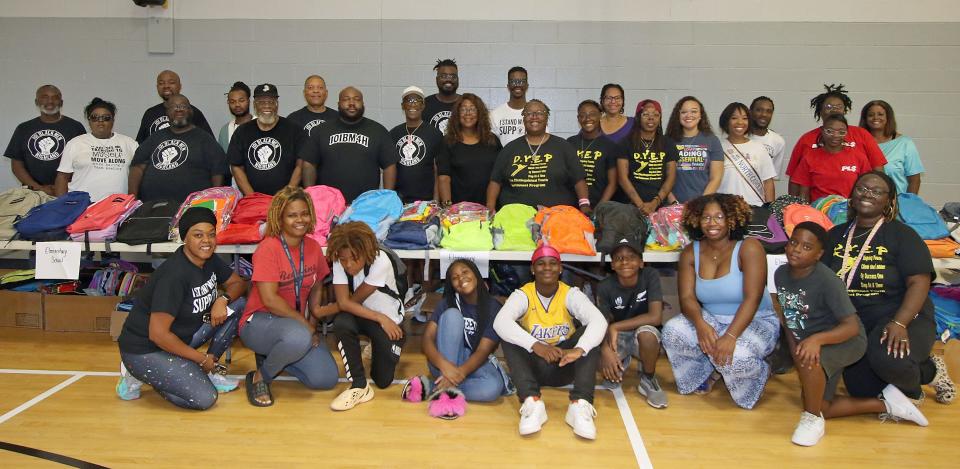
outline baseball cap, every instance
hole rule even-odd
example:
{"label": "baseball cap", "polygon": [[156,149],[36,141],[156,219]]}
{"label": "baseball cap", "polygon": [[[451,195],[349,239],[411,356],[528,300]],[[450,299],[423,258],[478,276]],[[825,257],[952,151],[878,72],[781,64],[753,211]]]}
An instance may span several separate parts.
{"label": "baseball cap", "polygon": [[535,250],[531,258],[531,262],[536,262],[539,258],[546,257],[552,257],[561,260],[560,253],[554,248],[550,246],[546,245],[542,245]]}
{"label": "baseball cap", "polygon": [[414,86],[410,86],[405,88],[402,94],[401,99],[405,98],[409,95],[413,94],[417,95],[422,98],[424,98],[424,93],[420,87]]}
{"label": "baseball cap", "polygon": [[272,84],[265,83],[257,86],[254,90],[254,98],[261,97],[271,97],[278,98],[278,92],[276,86]]}

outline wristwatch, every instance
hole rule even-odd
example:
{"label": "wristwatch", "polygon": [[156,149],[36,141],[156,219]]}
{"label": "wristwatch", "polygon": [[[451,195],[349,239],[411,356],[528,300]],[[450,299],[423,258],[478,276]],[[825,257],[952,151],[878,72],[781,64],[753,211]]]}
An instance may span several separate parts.
{"label": "wristwatch", "polygon": [[228,305],[232,302],[232,298],[225,292],[218,297],[220,298],[224,298],[226,301]]}

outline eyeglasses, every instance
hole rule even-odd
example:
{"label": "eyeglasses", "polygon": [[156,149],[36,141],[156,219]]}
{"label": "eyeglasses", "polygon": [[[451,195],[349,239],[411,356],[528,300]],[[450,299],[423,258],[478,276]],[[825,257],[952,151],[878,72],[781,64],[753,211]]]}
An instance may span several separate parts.
{"label": "eyeglasses", "polygon": [[113,119],[113,115],[104,114],[102,115],[90,115],[88,118],[90,122],[111,122]]}
{"label": "eyeglasses", "polygon": [[709,223],[714,221],[718,223],[723,223],[726,217],[722,214],[719,214],[715,216],[707,215],[701,215],[700,219],[701,223]]}
{"label": "eyeglasses", "polygon": [[858,195],[863,196],[869,196],[873,198],[879,198],[889,193],[889,191],[882,191],[869,188],[862,186],[855,186],[855,191]]}
{"label": "eyeglasses", "polygon": [[623,100],[623,96],[615,95],[611,96],[606,96],[602,98],[603,101],[608,102],[622,102]]}
{"label": "eyeglasses", "polygon": [[457,79],[458,75],[457,74],[445,73],[439,73],[438,72],[437,77],[441,79]]}
{"label": "eyeglasses", "polygon": [[526,111],[521,113],[522,117],[541,118],[548,116],[550,114],[546,111]]}
{"label": "eyeglasses", "polygon": [[824,134],[830,136],[843,137],[847,135],[848,131],[845,129],[841,130],[837,130],[826,128],[822,130]]}
{"label": "eyeglasses", "polygon": [[184,111],[190,109],[190,105],[188,104],[174,104],[168,106],[168,109],[176,111]]}
{"label": "eyeglasses", "polygon": [[508,85],[511,86],[522,86],[527,84],[529,80],[525,79],[509,79],[508,81]]}
{"label": "eyeglasses", "polygon": [[600,113],[598,112],[588,112],[584,113],[578,113],[577,116],[578,119],[584,119],[593,118],[595,119],[600,117]]}
{"label": "eyeglasses", "polygon": [[423,99],[418,96],[414,96],[410,97],[404,98],[402,102],[405,104],[415,104],[423,102]]}
{"label": "eyeglasses", "polygon": [[845,106],[842,104],[824,104],[823,107],[824,110],[833,111],[841,111],[845,110]]}
{"label": "eyeglasses", "polygon": [[658,113],[654,112],[655,113],[644,113],[640,114],[641,119],[642,118],[660,118],[662,114]]}
{"label": "eyeglasses", "polygon": [[478,109],[474,107],[461,107],[460,112],[461,115],[477,115],[478,113]]}

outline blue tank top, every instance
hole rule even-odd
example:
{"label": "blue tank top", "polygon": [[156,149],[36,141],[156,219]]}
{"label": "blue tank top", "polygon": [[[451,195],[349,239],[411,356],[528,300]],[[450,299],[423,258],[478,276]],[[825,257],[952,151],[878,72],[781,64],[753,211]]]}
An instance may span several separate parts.
{"label": "blue tank top", "polygon": [[[694,241],[693,250],[695,257],[696,281],[695,291],[698,300],[706,310],[715,315],[734,316],[743,300],[743,274],[739,266],[739,251],[743,241],[737,241],[731,257],[729,271],[726,275],[715,279],[702,279],[699,273],[700,249],[699,241]],[[771,298],[764,284],[764,292],[755,317],[759,317],[774,314]]]}

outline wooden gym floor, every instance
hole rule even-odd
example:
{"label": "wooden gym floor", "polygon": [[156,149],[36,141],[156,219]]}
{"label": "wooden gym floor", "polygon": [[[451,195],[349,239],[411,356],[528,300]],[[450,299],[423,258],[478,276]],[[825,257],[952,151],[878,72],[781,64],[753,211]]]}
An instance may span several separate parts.
{"label": "wooden gym floor", "polygon": [[[762,400],[753,411],[738,410],[720,384],[710,396],[678,396],[669,365],[662,356],[656,372],[669,395],[670,408],[663,410],[650,409],[635,389],[637,382],[633,365],[622,392],[596,391],[598,440],[578,440],[563,420],[567,403],[565,390],[546,389],[544,395],[550,419],[540,434],[524,438],[517,434],[519,404],[514,396],[487,404],[469,404],[466,416],[451,422],[428,417],[425,405],[400,402],[400,384],[376,392],[375,400],[343,413],[330,412],[328,405],[345,384],[332,391],[312,392],[295,382],[279,381],[274,386],[275,406],[257,409],[246,402],[243,388],[222,396],[211,411],[195,412],[176,409],[145,386],[142,399],[125,403],[114,395],[119,357],[116,346],[105,334],[54,333],[28,329],[0,328],[0,442],[20,445],[107,467],[493,467],[602,467],[606,468],[671,467],[954,467],[960,425],[960,403],[945,407],[933,401],[931,389],[922,410],[931,422],[927,429],[908,423],[880,423],[874,414],[828,421],[826,437],[814,448],[799,448],[789,440],[800,413],[798,382],[795,373],[772,377]],[[426,371],[425,360],[418,352],[419,337],[411,337],[397,373],[398,379]],[[56,467],[56,463],[0,448],[0,467]],[[254,365],[251,351],[236,345],[230,374],[242,377]],[[954,341],[936,351],[945,354],[954,377],[960,377],[960,346]]]}

